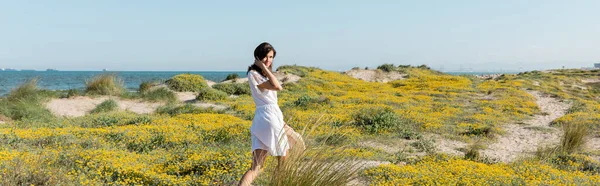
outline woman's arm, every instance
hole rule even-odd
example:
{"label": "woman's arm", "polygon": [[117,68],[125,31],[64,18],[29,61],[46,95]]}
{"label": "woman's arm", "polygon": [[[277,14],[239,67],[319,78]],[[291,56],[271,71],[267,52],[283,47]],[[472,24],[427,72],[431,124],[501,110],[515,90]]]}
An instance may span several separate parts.
{"label": "woman's arm", "polygon": [[255,59],[255,64],[261,68],[265,74],[269,81],[263,83],[258,85],[259,88],[261,89],[265,89],[279,91],[283,90],[283,88],[280,84],[276,77],[273,74],[270,69],[266,67],[262,61],[257,59],[256,61]]}

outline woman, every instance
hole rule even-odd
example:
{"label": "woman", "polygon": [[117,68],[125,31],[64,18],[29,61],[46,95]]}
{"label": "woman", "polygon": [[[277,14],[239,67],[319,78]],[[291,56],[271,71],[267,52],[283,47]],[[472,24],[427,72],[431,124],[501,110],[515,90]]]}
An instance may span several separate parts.
{"label": "woman", "polygon": [[[293,145],[296,139],[301,140],[297,134],[284,123],[282,113],[277,103],[277,92],[283,89],[281,85],[273,74],[272,69],[273,60],[276,55],[275,49],[268,43],[264,42],[257,46],[254,52],[255,62],[248,70],[248,80],[253,98],[256,106],[255,115],[250,129],[251,133],[253,160],[251,167],[243,176],[239,185],[250,185],[257,176],[261,170],[268,153],[278,158],[278,167],[284,162],[287,152],[290,147],[290,141]],[[287,135],[291,135],[289,140]]]}

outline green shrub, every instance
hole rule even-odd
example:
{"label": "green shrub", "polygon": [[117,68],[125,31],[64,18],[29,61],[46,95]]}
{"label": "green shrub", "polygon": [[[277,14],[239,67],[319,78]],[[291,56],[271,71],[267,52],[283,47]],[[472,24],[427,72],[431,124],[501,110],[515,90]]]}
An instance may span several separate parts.
{"label": "green shrub", "polygon": [[286,74],[288,74],[287,73],[296,75],[301,77],[305,77],[310,72],[314,71],[315,68],[311,67],[305,67],[293,65],[286,65],[278,67],[276,71]]}
{"label": "green shrub", "polygon": [[147,90],[142,93],[141,92],[141,96],[144,100],[154,102],[158,101],[175,102],[177,101],[177,97],[174,92],[173,92],[167,88],[163,87],[151,90]]}
{"label": "green shrub", "polygon": [[248,83],[247,82],[245,83],[221,83],[213,85],[212,88],[225,92],[228,94],[233,95],[250,95],[251,93],[251,91]]}
{"label": "green shrub", "polygon": [[418,66],[417,68],[424,69],[430,70],[429,69],[431,68],[429,67],[428,66],[423,64],[423,65]]}
{"label": "green shrub", "polygon": [[600,162],[589,157],[584,155],[572,154],[558,154],[550,160],[553,165],[560,169],[570,171],[580,171],[589,172],[593,174],[600,174]]}
{"label": "green shrub", "polygon": [[398,132],[399,137],[409,140],[420,139],[423,137],[421,133],[419,133],[415,127],[405,126],[401,127],[399,127]]}
{"label": "green shrub", "polygon": [[399,124],[401,124],[401,120],[393,110],[389,108],[381,108],[370,108],[362,109],[353,115],[354,123],[356,126],[361,128],[365,131],[369,133],[377,133],[385,131],[398,127]]}
{"label": "green shrub", "polygon": [[196,99],[202,101],[210,101],[223,100],[227,98],[228,98],[228,96],[225,92],[208,87],[200,90]]}
{"label": "green shrub", "polygon": [[331,100],[328,97],[324,96],[313,97],[306,95],[302,95],[296,100],[292,103],[293,106],[298,108],[305,109],[305,110],[311,107],[315,107],[315,106],[331,104]]}
{"label": "green shrub", "polygon": [[497,135],[497,131],[493,126],[489,125],[486,125],[486,126],[479,128],[477,128],[470,126],[463,132],[459,134],[463,135],[470,136],[470,135],[479,136],[493,137],[496,133]]}
{"label": "green shrub", "polygon": [[143,94],[144,93],[150,90],[151,90],[151,88],[158,85],[159,84],[158,82],[150,81],[145,81],[143,82],[139,85],[139,87],[138,92]]}
{"label": "green shrub", "polygon": [[85,94],[82,90],[76,89],[70,89],[68,90],[67,91],[67,92],[61,95],[60,98],[71,98],[77,96],[83,96]]}
{"label": "green shrub", "polygon": [[111,99],[107,99],[109,100],[104,101],[95,107],[90,113],[94,114],[95,113],[100,113],[113,111],[118,109],[119,108],[118,104],[115,100]]}
{"label": "green shrub", "polygon": [[239,75],[236,73],[231,73],[233,74],[229,74],[226,78],[225,80],[222,81],[232,80],[234,81],[239,78]]}
{"label": "green shrub", "polygon": [[86,88],[85,92],[89,94],[98,95],[119,95],[125,91],[125,89],[123,85],[123,81],[114,74],[103,74],[96,76],[90,80],[86,80],[85,85],[86,83]]}
{"label": "green shrub", "polygon": [[384,64],[379,66],[376,68],[386,72],[391,72],[396,70],[396,67],[392,64]]}
{"label": "green shrub", "polygon": [[4,170],[0,180],[0,185],[71,185],[73,181],[63,175],[67,175],[68,171],[62,168],[58,168],[55,166],[47,166],[53,164],[51,160],[52,157],[42,156],[37,159],[30,160],[20,157],[12,158],[8,160],[4,160],[0,165],[0,169]]}
{"label": "green shrub", "polygon": [[567,110],[566,114],[573,114],[573,113],[585,111],[587,106],[586,105],[586,104],[580,101],[574,101],[572,106]]}
{"label": "green shrub", "polygon": [[182,92],[187,91],[195,92],[199,91],[204,88],[208,87],[208,86],[205,80],[201,75],[193,74],[179,74],[166,81],[167,85],[173,90]]}

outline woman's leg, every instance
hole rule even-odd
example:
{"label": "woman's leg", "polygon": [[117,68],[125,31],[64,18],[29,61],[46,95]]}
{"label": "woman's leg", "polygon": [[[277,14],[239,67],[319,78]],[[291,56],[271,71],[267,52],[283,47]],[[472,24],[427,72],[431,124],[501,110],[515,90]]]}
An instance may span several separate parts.
{"label": "woman's leg", "polygon": [[251,167],[242,177],[242,178],[239,183],[240,186],[246,186],[250,185],[260,172],[264,164],[268,152],[265,150],[260,149],[256,149],[253,153],[253,159]]}
{"label": "woman's leg", "polygon": [[295,130],[285,123],[284,122],[284,127],[286,135],[288,139],[289,143],[294,150],[297,150],[301,151],[305,150],[306,147],[301,135],[296,132],[295,131]]}
{"label": "woman's leg", "polygon": [[[276,168],[278,170],[280,170],[281,166],[283,166],[284,162],[285,164],[286,158],[288,156],[276,156],[277,160],[278,160],[278,164]],[[286,155],[287,153],[289,151],[286,151]]]}

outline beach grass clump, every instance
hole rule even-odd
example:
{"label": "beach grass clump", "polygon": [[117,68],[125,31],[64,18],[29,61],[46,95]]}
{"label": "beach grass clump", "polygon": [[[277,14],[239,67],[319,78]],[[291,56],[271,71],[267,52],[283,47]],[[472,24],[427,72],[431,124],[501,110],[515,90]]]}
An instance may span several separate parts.
{"label": "beach grass clump", "polygon": [[562,151],[570,154],[581,150],[586,142],[586,138],[590,132],[589,129],[590,126],[583,123],[576,123],[564,123],[562,126],[563,135],[561,136],[560,147]]}
{"label": "beach grass clump", "polygon": [[0,114],[10,118],[13,120],[17,120],[28,119],[33,120],[48,121],[54,118],[52,114],[49,110],[45,108],[44,104],[51,96],[48,91],[43,91],[37,87],[37,79],[32,79],[25,82],[16,88],[10,91],[10,93],[4,99],[0,99]]}
{"label": "beach grass clump", "polygon": [[268,181],[268,185],[284,186],[285,185],[339,185],[337,186],[347,185],[358,176],[358,173],[362,164],[355,159],[336,156],[332,156],[316,149],[309,148],[305,152],[291,153],[286,157],[286,161],[281,166],[271,169],[266,176]]}
{"label": "beach grass clump", "polygon": [[179,74],[166,81],[166,83],[169,87],[170,89],[181,92],[197,92],[204,88],[208,87],[208,86],[205,79],[200,75],[196,74]]}
{"label": "beach grass clump", "polygon": [[85,80],[86,87],[85,91],[87,94],[96,95],[119,95],[125,92],[124,84],[122,80],[115,74],[101,74],[96,76],[89,80]]}

